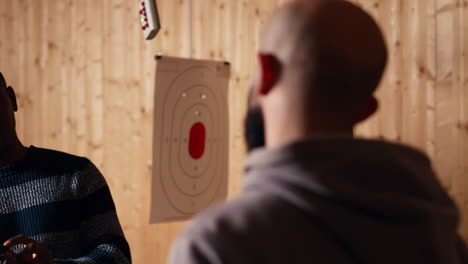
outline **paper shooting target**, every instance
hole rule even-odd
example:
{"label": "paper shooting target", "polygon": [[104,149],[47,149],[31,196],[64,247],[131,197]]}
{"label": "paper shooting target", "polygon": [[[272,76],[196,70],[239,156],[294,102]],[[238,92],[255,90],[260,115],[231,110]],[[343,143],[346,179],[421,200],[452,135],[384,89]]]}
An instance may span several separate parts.
{"label": "paper shooting target", "polygon": [[230,68],[229,63],[164,57],[157,59],[154,116],[153,176],[152,183],[152,196],[151,223],[162,222],[187,219],[213,204],[226,198],[227,191],[229,126],[228,103],[227,99]]}

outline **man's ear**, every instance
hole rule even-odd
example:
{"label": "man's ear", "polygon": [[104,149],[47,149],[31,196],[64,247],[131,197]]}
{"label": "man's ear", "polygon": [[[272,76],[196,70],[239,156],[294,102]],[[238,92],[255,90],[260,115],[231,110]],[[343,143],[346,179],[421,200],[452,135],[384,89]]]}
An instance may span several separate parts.
{"label": "man's ear", "polygon": [[7,94],[12,104],[14,112],[17,112],[18,110],[18,108],[16,96],[14,90],[11,86],[8,86],[7,89]]}
{"label": "man's ear", "polygon": [[258,57],[260,68],[259,84],[257,92],[260,95],[266,95],[272,90],[280,79],[282,71],[282,67],[280,62],[273,54],[269,54],[259,53]]}
{"label": "man's ear", "polygon": [[371,116],[377,112],[379,104],[377,98],[376,100],[375,96],[371,96],[368,101],[364,110],[357,120],[357,123],[361,122],[367,119]]}

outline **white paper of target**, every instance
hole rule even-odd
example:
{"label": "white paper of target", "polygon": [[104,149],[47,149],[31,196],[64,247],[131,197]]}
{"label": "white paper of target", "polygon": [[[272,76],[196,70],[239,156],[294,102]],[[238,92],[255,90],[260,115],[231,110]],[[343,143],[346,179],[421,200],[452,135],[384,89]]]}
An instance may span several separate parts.
{"label": "white paper of target", "polygon": [[186,220],[214,204],[226,199],[227,191],[228,169],[229,121],[228,104],[228,90],[230,71],[230,65],[223,62],[208,61],[163,57],[157,60],[155,90],[153,156],[152,197],[150,221],[152,223]]}

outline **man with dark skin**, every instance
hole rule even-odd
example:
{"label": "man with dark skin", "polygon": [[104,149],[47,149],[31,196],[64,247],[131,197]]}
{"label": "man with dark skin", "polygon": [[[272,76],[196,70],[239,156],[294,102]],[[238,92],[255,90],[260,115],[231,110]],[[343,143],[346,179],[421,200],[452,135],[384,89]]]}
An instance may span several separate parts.
{"label": "man with dark skin", "polygon": [[6,264],[16,264],[105,263],[131,263],[129,247],[121,228],[108,186],[99,170],[87,159],[56,151],[24,146],[18,138],[15,127],[15,113],[18,109],[15,93],[12,87],[8,86],[2,74],[0,72],[0,238],[6,251],[4,256]]}
{"label": "man with dark skin", "polygon": [[367,13],[352,3],[340,0],[305,0],[291,2],[277,10],[265,27],[258,57],[259,68],[250,91],[248,112],[246,120],[246,136],[249,154],[246,164],[246,177],[240,197],[202,213],[174,243],[169,262],[173,264],[284,263],[292,264],[319,263],[411,263],[448,264],[467,263],[465,244],[457,233],[459,212],[431,168],[429,159],[422,153],[409,147],[378,140],[365,140],[352,137],[354,126],[376,112],[378,105],[374,93],[382,77],[387,60],[387,48],[379,27]]}
{"label": "man with dark skin", "polygon": [[6,85],[3,75],[0,74],[0,143],[0,166],[4,166],[15,163],[17,161],[23,159],[26,154],[26,149],[18,138],[15,128],[16,124],[14,114],[18,109],[16,98],[16,96],[12,87]]}

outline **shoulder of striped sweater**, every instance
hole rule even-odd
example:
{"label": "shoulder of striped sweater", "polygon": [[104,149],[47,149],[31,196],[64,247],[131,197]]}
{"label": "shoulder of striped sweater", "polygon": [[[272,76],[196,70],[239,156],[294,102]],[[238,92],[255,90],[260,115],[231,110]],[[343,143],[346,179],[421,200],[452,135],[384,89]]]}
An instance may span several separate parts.
{"label": "shoulder of striped sweater", "polygon": [[28,159],[35,165],[49,170],[54,169],[62,173],[72,173],[81,170],[85,169],[93,164],[89,159],[60,151],[42,148],[31,146],[29,151],[30,151]]}

